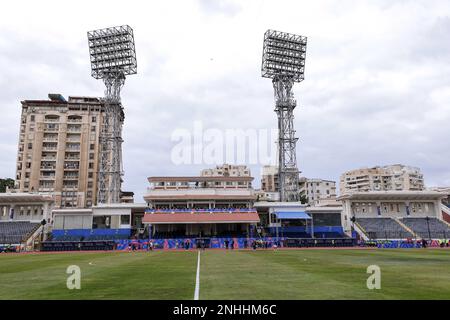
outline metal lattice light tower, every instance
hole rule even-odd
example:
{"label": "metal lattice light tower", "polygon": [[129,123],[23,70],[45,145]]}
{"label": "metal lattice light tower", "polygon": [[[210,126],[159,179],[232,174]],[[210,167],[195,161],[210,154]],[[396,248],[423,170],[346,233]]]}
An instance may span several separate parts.
{"label": "metal lattice light tower", "polygon": [[279,166],[279,185],[281,201],[292,202],[300,201],[299,188],[299,171],[297,167],[296,154],[296,145],[298,138],[295,137],[294,120],[293,112],[297,104],[293,94],[292,89],[294,82],[300,82],[304,80],[304,72],[306,52],[307,38],[302,36],[271,30],[267,30],[264,35],[264,40],[262,62],[262,77],[271,78],[273,83],[276,107],[275,111],[278,117],[278,122],[279,136],[278,140]]}
{"label": "metal lattice light tower", "polygon": [[123,173],[122,166],[122,129],[124,118],[124,113],[120,97],[120,92],[125,82],[125,76],[137,73],[137,66],[133,30],[128,25],[120,26],[92,31],[87,33],[88,37],[92,75],[96,79],[102,79],[106,87],[104,100],[105,110],[100,135],[100,159],[98,177],[98,190],[97,203],[116,203],[120,202],[120,193]]}

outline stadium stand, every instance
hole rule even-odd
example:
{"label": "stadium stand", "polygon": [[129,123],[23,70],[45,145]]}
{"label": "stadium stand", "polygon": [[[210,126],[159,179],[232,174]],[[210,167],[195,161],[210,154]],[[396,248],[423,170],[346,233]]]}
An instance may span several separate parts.
{"label": "stadium stand", "polygon": [[85,237],[83,236],[65,235],[61,235],[63,236],[54,236],[50,239],[53,241],[69,242],[74,241],[99,241],[114,240],[119,240],[126,239],[130,238],[126,235],[90,235]]}
{"label": "stadium stand", "polygon": [[[336,226],[315,226],[314,229],[314,237],[317,238],[327,239],[348,238],[343,231],[342,227]],[[311,231],[311,227],[278,227],[278,235],[282,237],[290,238],[294,238],[305,239],[312,238]],[[270,236],[276,236],[277,232],[276,228],[269,228],[268,232]]]}
{"label": "stadium stand", "polygon": [[0,222],[0,244],[20,244],[25,241],[40,227],[39,223],[24,222],[19,222],[13,221],[15,222]]}
{"label": "stadium stand", "polygon": [[390,218],[357,218],[356,222],[366,234],[370,239],[397,239],[412,238],[414,234],[412,234],[404,228],[396,221]]}
{"label": "stadium stand", "polygon": [[436,218],[428,218],[428,223],[426,218],[404,218],[400,220],[418,236],[423,238],[442,239],[447,239],[450,235],[450,227],[444,222]]}
{"label": "stadium stand", "polygon": [[251,212],[255,212],[256,210],[257,209],[249,208],[215,208],[205,209],[193,208],[195,209],[189,208],[179,208],[175,209],[161,208],[158,208],[154,209],[150,209],[146,210],[146,213],[189,213],[194,212],[199,213],[220,212],[241,213]]}

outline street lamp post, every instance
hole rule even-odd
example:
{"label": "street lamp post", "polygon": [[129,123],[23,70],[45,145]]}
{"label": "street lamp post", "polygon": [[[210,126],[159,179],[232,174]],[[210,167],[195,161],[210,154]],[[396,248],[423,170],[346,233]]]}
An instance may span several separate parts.
{"label": "street lamp post", "polygon": [[429,222],[429,218],[427,215],[426,219],[427,223],[427,226],[429,238],[430,242],[432,240],[431,237],[430,227]]}

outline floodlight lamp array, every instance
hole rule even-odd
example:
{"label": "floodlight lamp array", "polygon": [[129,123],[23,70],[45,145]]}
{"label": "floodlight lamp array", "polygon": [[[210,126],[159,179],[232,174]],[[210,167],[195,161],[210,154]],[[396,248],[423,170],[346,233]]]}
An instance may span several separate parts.
{"label": "floodlight lamp array", "polygon": [[91,75],[96,79],[102,79],[109,78],[120,73],[125,76],[137,73],[137,64],[133,31],[129,25],[115,27],[102,29],[87,32],[88,38],[91,66]]}
{"label": "floodlight lamp array", "polygon": [[267,30],[264,35],[264,40],[262,62],[262,77],[269,78],[289,78],[295,82],[300,82],[304,80],[304,73],[307,41],[307,37],[292,34],[273,30]]}

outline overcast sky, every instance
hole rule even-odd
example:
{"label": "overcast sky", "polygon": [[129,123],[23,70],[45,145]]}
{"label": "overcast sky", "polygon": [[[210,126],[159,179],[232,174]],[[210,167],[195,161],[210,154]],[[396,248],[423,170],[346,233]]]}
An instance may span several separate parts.
{"label": "overcast sky", "polygon": [[[217,0],[177,1],[47,1],[3,1],[0,13],[0,177],[15,177],[21,99],[46,99],[49,92],[71,95],[99,96],[103,95],[103,83],[91,78],[86,36],[85,31],[128,23],[134,30],[139,74],[128,77],[122,93],[122,101],[126,110],[123,147],[125,176],[124,189],[135,191],[139,202],[147,186],[146,177],[156,175],[197,175],[204,165],[175,165],[171,160],[171,151],[175,144],[170,138],[175,129],[192,130],[195,121],[200,121],[206,129],[271,129],[277,126],[271,81],[260,76],[263,33],[269,28],[308,36],[305,81],[295,86],[295,94],[300,106],[295,110],[295,125],[300,138],[297,149],[299,167],[304,176],[337,180],[342,172],[361,167],[399,163],[421,167],[427,186],[450,185],[450,1],[377,0],[335,1],[273,1],[247,0],[238,2]],[[257,187],[260,179],[260,166],[251,166]]]}

